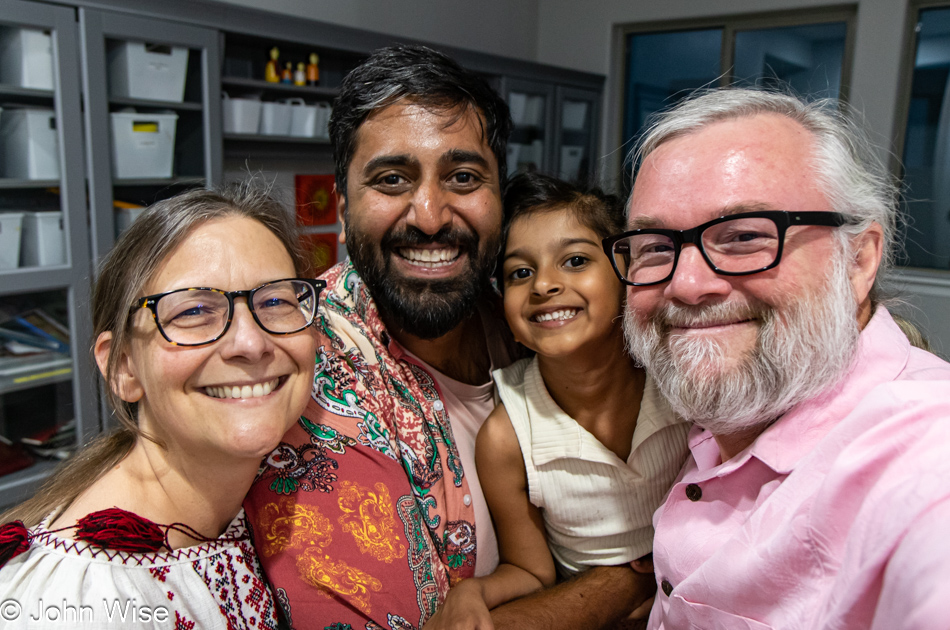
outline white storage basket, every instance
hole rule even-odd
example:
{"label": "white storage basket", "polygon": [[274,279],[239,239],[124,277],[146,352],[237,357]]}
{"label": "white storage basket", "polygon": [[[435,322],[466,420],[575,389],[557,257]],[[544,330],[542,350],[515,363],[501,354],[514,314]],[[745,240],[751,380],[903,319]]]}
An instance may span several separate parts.
{"label": "white storage basket", "polygon": [[18,267],[21,239],[21,229],[23,213],[13,212],[0,212],[0,269],[9,269]]}
{"label": "white storage basket", "polygon": [[5,109],[0,120],[0,145],[3,156],[3,163],[0,169],[0,176],[11,178],[34,179],[59,179],[60,175],[58,136],[54,110],[44,108],[25,108],[23,109]]}
{"label": "white storage basket", "polygon": [[222,99],[223,124],[225,133],[250,134],[257,134],[259,128],[262,102],[258,99],[240,98],[231,98],[224,92]]}
{"label": "white storage basket", "polygon": [[286,136],[290,135],[293,106],[289,104],[280,102],[264,102],[262,108],[260,126],[260,133],[264,135],[273,135]]}
{"label": "white storage basket", "polygon": [[65,237],[62,211],[55,212],[24,212],[22,224],[20,263],[22,267],[61,265],[66,263],[65,247]]}
{"label": "white storage basket", "polygon": [[54,84],[52,49],[52,37],[50,33],[38,30],[7,28],[0,27],[0,82],[27,88],[53,90]]}
{"label": "white storage basket", "polygon": [[115,97],[121,97],[174,102],[183,102],[188,56],[188,48],[136,42],[121,42],[108,52],[110,94]]}
{"label": "white storage basket", "polygon": [[168,178],[172,176],[176,128],[178,116],[173,113],[161,114],[126,112],[111,113],[113,161],[113,176],[118,179],[139,178]]}
{"label": "white storage basket", "polygon": [[298,137],[315,137],[317,134],[318,108],[316,105],[307,105],[303,99],[295,98],[287,101],[291,108],[291,116],[290,135]]}

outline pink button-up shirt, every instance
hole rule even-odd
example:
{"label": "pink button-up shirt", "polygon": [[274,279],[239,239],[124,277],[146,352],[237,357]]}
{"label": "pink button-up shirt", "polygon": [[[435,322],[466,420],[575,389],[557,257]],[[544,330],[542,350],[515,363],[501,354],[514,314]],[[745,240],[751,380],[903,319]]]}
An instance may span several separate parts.
{"label": "pink button-up shirt", "polygon": [[692,455],[655,517],[654,561],[659,589],[650,620],[650,629],[874,628],[882,630],[950,628],[950,365],[931,354],[912,348],[884,308],[879,308],[861,335],[853,370],[832,390],[789,411],[741,453],[722,464],[717,443],[710,433],[695,427],[689,439]]}

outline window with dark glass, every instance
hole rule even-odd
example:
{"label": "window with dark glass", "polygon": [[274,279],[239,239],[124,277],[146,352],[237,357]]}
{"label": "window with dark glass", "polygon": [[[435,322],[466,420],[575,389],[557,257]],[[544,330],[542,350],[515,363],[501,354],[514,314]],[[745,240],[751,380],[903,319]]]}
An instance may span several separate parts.
{"label": "window with dark glass", "polygon": [[[840,99],[846,93],[848,69],[848,39],[851,13],[836,13],[803,23],[801,18],[790,17],[742,19],[660,30],[640,31],[631,27],[626,36],[622,140],[625,153],[629,152],[653,113],[666,108],[698,89],[736,84],[763,86],[784,89],[811,99],[825,98]],[[628,159],[623,166],[625,184],[629,186],[631,164]]]}
{"label": "window with dark glass", "polygon": [[904,245],[900,262],[906,266],[942,269],[950,269],[950,97],[950,7],[920,10],[916,27],[917,38],[902,154],[904,204],[901,227],[904,233]]}

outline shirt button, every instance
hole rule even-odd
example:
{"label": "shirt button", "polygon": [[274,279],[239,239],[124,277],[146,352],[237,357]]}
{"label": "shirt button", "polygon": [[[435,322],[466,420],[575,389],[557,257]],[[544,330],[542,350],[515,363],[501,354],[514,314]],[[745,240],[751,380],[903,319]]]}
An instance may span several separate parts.
{"label": "shirt button", "polygon": [[440,400],[436,400],[433,404],[433,408],[437,411],[441,411],[444,409],[444,405],[442,401]]}
{"label": "shirt button", "polygon": [[470,494],[465,494],[463,497],[463,502],[465,506],[470,506],[472,502],[472,498]]}
{"label": "shirt button", "polygon": [[702,497],[702,490],[699,485],[695,484],[688,484],[685,490],[686,495],[689,500],[694,502],[699,501]]}
{"label": "shirt button", "polygon": [[668,580],[664,579],[661,583],[661,587],[664,593],[668,597],[670,597],[673,591],[673,586]]}

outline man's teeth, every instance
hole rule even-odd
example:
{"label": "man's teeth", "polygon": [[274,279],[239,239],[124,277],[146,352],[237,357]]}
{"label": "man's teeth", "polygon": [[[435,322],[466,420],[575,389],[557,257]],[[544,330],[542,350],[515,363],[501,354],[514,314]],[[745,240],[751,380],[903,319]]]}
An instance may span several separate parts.
{"label": "man's teeth", "polygon": [[216,398],[239,399],[254,398],[269,395],[277,386],[280,380],[275,378],[271,381],[251,385],[233,386],[205,387],[206,395]]}
{"label": "man's teeth", "polygon": [[402,257],[414,263],[421,264],[427,267],[436,267],[445,266],[452,263],[459,255],[459,248],[434,249],[417,249],[403,248],[399,252]]}
{"label": "man's teeth", "polygon": [[539,314],[534,318],[536,322],[560,321],[572,319],[577,313],[577,309],[567,309],[563,310],[560,310],[548,313]]}

